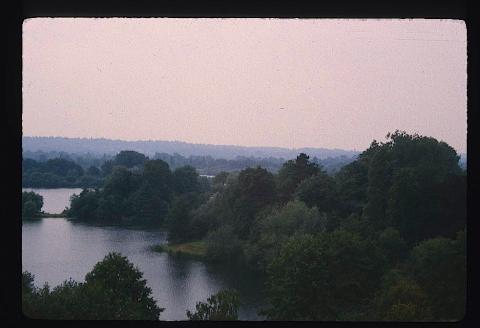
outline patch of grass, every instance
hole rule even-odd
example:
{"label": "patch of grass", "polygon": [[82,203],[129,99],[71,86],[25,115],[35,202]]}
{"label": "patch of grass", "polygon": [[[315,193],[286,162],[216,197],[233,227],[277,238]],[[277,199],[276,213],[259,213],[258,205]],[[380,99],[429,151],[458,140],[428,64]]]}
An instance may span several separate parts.
{"label": "patch of grass", "polygon": [[167,244],[155,245],[150,248],[156,252],[166,252],[172,255],[176,255],[192,257],[197,258],[204,258],[206,251],[206,247],[204,241],[195,241],[191,242],[175,244]]}

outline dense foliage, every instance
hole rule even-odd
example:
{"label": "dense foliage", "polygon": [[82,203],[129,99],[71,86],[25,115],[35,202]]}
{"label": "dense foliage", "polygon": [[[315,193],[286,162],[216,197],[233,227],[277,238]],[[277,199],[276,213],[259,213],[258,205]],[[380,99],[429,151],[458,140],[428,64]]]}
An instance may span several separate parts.
{"label": "dense foliage", "polygon": [[[122,152],[114,159],[130,166],[114,165],[111,172],[106,178],[102,189],[85,189],[78,195],[72,195],[70,207],[67,211],[67,215],[84,221],[96,221],[130,223],[141,223],[160,225],[166,219],[173,200],[175,205],[184,194],[202,192],[202,180],[193,167],[180,167],[172,172],[166,162],[159,160],[149,160],[131,152]],[[170,215],[180,215],[172,211]]]}
{"label": "dense foliage", "polygon": [[[206,260],[211,261],[246,266],[267,277],[266,290],[270,305],[263,313],[271,320],[459,320],[464,315],[466,267],[465,240],[466,208],[466,173],[459,165],[459,157],[452,147],[433,138],[397,132],[387,135],[387,142],[374,142],[352,162],[344,166],[335,175],[329,175],[319,163],[303,153],[283,164],[276,174],[259,166],[249,167],[238,172],[221,172],[212,179],[201,179],[192,166],[179,166],[172,171],[166,162],[159,159],[151,160],[135,154],[125,153],[130,160],[123,159],[123,165],[113,165],[102,189],[86,190],[72,198],[69,215],[84,220],[166,223],[170,241],[177,243],[203,240],[206,247]],[[191,316],[199,319],[208,318],[209,309],[221,300],[212,297],[210,304],[202,303]]]}
{"label": "dense foliage", "polygon": [[[222,171],[229,172],[233,172],[240,171],[246,168],[260,166],[273,173],[277,173],[283,166],[285,159],[280,157],[265,157],[267,158],[248,156],[237,156],[233,159],[215,158],[211,156],[190,156],[186,157],[176,153],[173,154],[159,153],[154,154],[154,159],[161,159],[169,164],[173,168],[184,166],[192,166],[196,168],[200,174],[209,175],[219,175]],[[350,163],[354,160],[354,156],[349,156],[341,155],[341,156],[321,158],[314,157],[312,161],[317,164],[322,166],[330,175],[336,172],[343,166]]]}
{"label": "dense foliage", "polygon": [[91,187],[100,186],[102,182],[98,168],[92,166],[84,170],[81,166],[70,160],[62,158],[56,158],[50,159],[44,162],[37,161],[29,158],[24,158],[22,165],[22,187],[41,188],[81,187]]}
{"label": "dense foliage", "polygon": [[99,319],[108,320],[157,320],[164,309],[158,307],[151,295],[151,289],[146,286],[146,280],[142,278],[143,274],[126,258],[117,253],[110,253],[100,262],[96,264],[91,272],[87,273],[84,283],[79,283],[72,280],[67,281],[51,290],[48,285],[38,288],[33,285],[33,276],[27,272],[22,273],[22,301],[23,313],[28,317],[38,319],[85,320]]}
{"label": "dense foliage", "polygon": [[196,305],[196,311],[192,313],[191,311],[187,310],[187,317],[191,320],[212,320],[219,321],[238,320],[239,295],[236,291],[224,290],[213,295],[207,299],[207,302],[198,302]]}
{"label": "dense foliage", "polygon": [[43,205],[43,198],[41,195],[37,194],[34,192],[28,192],[24,191],[23,193],[22,191],[22,218],[26,218],[27,219],[37,217],[41,214],[41,212]]}
{"label": "dense foliage", "polygon": [[232,262],[249,267],[267,276],[267,291],[271,306],[264,311],[269,319],[362,320],[457,320],[463,317],[465,300],[465,249],[461,248],[457,233],[464,230],[466,219],[466,173],[458,166],[459,157],[449,145],[431,138],[397,131],[381,143],[374,141],[356,160],[345,166],[332,176],[305,154],[286,162],[275,175],[260,167],[245,169],[238,173],[221,173],[211,180],[210,196],[199,201],[185,200],[171,212],[171,225],[180,224],[183,230],[176,227],[172,236],[183,241],[205,239],[207,260],[221,262]]}

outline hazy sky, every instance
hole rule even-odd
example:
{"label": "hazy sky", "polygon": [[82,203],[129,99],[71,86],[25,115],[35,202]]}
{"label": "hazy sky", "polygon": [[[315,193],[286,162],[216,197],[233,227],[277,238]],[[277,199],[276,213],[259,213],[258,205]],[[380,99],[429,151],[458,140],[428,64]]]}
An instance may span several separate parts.
{"label": "hazy sky", "polygon": [[29,136],[100,137],[129,140],[177,140],[196,143],[229,144],[253,146],[318,147],[364,150],[374,138],[383,141],[387,133],[399,129],[434,137],[447,142],[459,152],[466,152],[466,82],[466,28],[462,21],[444,20],[204,19],[128,19],[35,18],[25,21],[23,27],[23,134]]}

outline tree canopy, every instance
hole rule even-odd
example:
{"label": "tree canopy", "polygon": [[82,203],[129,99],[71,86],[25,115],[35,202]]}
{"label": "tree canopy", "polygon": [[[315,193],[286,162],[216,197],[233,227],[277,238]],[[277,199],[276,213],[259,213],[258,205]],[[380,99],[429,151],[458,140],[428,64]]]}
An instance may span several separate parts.
{"label": "tree canopy", "polygon": [[22,304],[24,314],[28,317],[37,319],[88,320],[158,320],[163,309],[158,307],[151,295],[151,289],[146,286],[146,280],[142,278],[143,274],[125,257],[117,253],[108,253],[102,261],[98,262],[85,278],[85,282],[81,283],[69,280],[51,290],[48,285],[38,288],[33,285],[34,277],[28,272],[22,273]]}

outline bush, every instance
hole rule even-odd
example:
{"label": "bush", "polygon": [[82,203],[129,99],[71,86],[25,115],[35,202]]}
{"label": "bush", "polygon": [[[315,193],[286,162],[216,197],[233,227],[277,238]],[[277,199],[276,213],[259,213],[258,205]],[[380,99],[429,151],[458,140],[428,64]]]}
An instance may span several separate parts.
{"label": "bush", "polygon": [[186,314],[189,320],[214,320],[219,321],[234,320],[238,320],[239,294],[235,291],[224,290],[217,293],[208,298],[206,303],[204,302],[198,302],[196,305],[196,312],[193,313],[187,310]]}
{"label": "bush", "polygon": [[22,293],[23,313],[29,317],[39,319],[59,319],[82,320],[88,319],[119,320],[157,320],[164,309],[158,307],[155,301],[151,296],[151,289],[146,286],[146,280],[142,278],[143,274],[129,262],[127,258],[117,253],[109,253],[102,261],[97,263],[91,272],[87,273],[84,283],[78,283],[72,280],[67,281],[51,290],[46,284],[42,289],[38,289],[33,286],[33,276],[27,272],[22,273]]}

